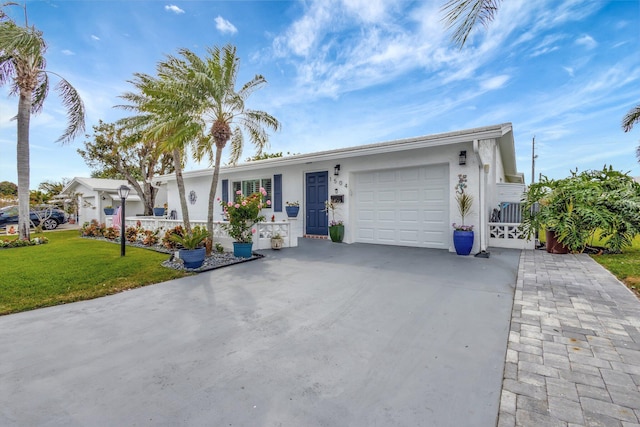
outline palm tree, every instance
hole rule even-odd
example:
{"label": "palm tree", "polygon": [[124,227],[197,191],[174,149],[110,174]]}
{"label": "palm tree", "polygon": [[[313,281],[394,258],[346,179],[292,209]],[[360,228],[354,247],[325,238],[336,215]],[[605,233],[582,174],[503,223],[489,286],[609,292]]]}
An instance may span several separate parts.
{"label": "palm tree", "polygon": [[452,41],[461,48],[462,48],[466,42],[473,28],[478,24],[488,25],[493,19],[499,7],[501,0],[450,0],[441,8],[445,15],[444,19],[448,29],[453,29]]}
{"label": "palm tree", "polygon": [[45,70],[46,64],[44,56],[47,47],[42,32],[31,26],[20,27],[7,17],[5,13],[0,12],[0,86],[11,81],[11,95],[19,95],[17,119],[17,158],[19,221],[19,239],[30,240],[29,189],[30,179],[29,144],[29,128],[31,113],[35,114],[41,111],[49,89],[48,73],[56,75],[60,80],[55,89],[61,94],[63,105],[67,108],[68,126],[57,142],[67,143],[84,130],[84,106],[78,93],[68,81],[56,74]]}
{"label": "palm tree", "polygon": [[[631,131],[634,125],[640,122],[640,104],[633,108],[627,113],[623,119],[622,123],[623,131],[627,132]],[[640,164],[640,144],[636,149],[636,156]]]}
{"label": "palm tree", "polygon": [[[227,142],[231,141],[231,153],[230,164],[235,165],[242,154],[245,132],[255,146],[259,155],[268,144],[267,128],[277,131],[281,126],[277,119],[265,112],[246,108],[245,103],[248,97],[256,90],[266,84],[266,79],[261,75],[257,75],[238,90],[235,87],[239,66],[239,59],[236,54],[236,46],[227,45],[221,48],[217,47],[207,48],[207,55],[203,60],[188,49],[179,49],[180,58],[168,55],[167,60],[160,63],[158,68],[160,77],[171,81],[176,95],[171,102],[177,108],[189,115],[189,127],[196,126],[199,134],[194,152],[198,161],[207,155],[213,164],[214,170],[209,195],[207,229],[213,237],[213,212],[222,154]],[[212,148],[215,144],[215,154]]]}
{"label": "palm tree", "polygon": [[118,123],[125,128],[141,132],[147,138],[162,142],[158,144],[159,149],[171,155],[173,159],[184,227],[187,232],[191,231],[190,221],[182,170],[184,165],[184,153],[193,140],[196,128],[186,126],[187,117],[181,111],[175,109],[171,99],[175,94],[169,82],[141,73],[136,73],[130,82],[137,88],[139,92],[127,92],[120,97],[127,100],[132,104],[118,106],[128,110],[139,111],[139,115],[122,119]]}

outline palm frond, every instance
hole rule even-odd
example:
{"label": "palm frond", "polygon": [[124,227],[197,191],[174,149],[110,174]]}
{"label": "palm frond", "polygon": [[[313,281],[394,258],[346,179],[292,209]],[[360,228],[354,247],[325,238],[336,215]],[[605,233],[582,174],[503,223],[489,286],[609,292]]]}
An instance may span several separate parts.
{"label": "palm frond", "polygon": [[640,122],[640,104],[630,110],[624,117],[622,122],[622,126],[625,132],[629,132],[633,128],[634,124]]}
{"label": "palm frond", "polygon": [[244,140],[243,134],[239,126],[235,128],[230,141],[230,145],[231,151],[229,160],[229,164],[236,165],[239,160],[243,150]]}
{"label": "palm frond", "polygon": [[79,132],[84,132],[85,128],[85,111],[84,104],[77,90],[64,78],[61,78],[55,89],[61,93],[63,106],[67,107],[68,125],[64,133],[57,141],[58,142],[66,143],[73,139]]}
{"label": "palm frond", "polygon": [[447,29],[453,29],[452,40],[454,44],[462,48],[466,42],[473,29],[479,24],[486,26],[493,20],[500,4],[501,0],[449,0],[441,9],[445,14],[443,20],[445,21]]}
{"label": "palm frond", "polygon": [[47,73],[42,72],[38,74],[38,79],[39,83],[34,92],[33,91],[32,108],[32,113],[39,113],[43,107],[44,101],[48,95],[49,89],[49,85]]}

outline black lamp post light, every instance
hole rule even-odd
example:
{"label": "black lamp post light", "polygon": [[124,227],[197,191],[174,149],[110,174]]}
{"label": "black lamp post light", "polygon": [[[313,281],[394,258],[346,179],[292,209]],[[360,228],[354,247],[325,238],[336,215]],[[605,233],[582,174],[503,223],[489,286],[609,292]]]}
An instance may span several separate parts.
{"label": "black lamp post light", "polygon": [[121,222],[120,227],[121,233],[120,237],[121,243],[121,256],[125,256],[125,208],[126,200],[128,196],[130,191],[129,187],[125,185],[121,185],[118,189],[118,193],[121,199]]}

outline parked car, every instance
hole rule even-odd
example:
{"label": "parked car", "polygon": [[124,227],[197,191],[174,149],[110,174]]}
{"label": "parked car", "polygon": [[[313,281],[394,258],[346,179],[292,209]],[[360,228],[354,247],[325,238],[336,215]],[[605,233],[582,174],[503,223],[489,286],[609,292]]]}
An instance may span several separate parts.
{"label": "parked car", "polygon": [[[61,224],[68,222],[68,215],[61,209],[49,207],[39,207],[35,209],[30,210],[30,218],[33,225],[37,227],[40,223],[40,218],[43,218],[42,224],[42,228],[46,230],[52,230],[56,228]],[[18,224],[18,206],[7,206],[9,207],[0,208],[0,227],[4,228],[14,224]]]}

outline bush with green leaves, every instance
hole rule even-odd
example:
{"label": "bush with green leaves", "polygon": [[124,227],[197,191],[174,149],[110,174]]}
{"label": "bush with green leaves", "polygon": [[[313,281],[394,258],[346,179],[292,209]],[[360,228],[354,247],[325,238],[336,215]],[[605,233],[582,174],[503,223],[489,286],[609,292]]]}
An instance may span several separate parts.
{"label": "bush with green leaves", "polygon": [[530,239],[537,230],[544,228],[554,232],[559,242],[573,252],[582,252],[595,236],[599,232],[606,248],[613,252],[620,252],[626,247],[631,246],[633,238],[640,233],[640,185],[628,175],[605,166],[602,170],[592,170],[579,173],[571,171],[571,176],[554,181],[543,177],[541,181],[530,186],[523,199],[523,219],[521,227]]}
{"label": "bush with green leaves", "polygon": [[45,237],[37,237],[29,240],[16,239],[8,240],[0,239],[0,248],[13,248],[31,246],[39,245],[48,243],[50,241]]}

